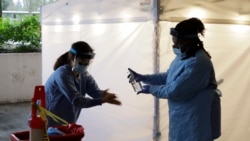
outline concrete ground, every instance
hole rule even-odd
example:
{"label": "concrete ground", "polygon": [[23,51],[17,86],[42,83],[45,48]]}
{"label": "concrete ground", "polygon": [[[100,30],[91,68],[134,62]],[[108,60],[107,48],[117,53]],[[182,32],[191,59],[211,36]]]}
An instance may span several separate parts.
{"label": "concrete ground", "polygon": [[24,102],[24,103],[6,104],[0,104],[0,141],[10,141],[10,136],[13,132],[14,133],[22,131],[26,131],[29,130],[29,127],[27,123],[28,116],[31,110],[31,106],[30,102]]}

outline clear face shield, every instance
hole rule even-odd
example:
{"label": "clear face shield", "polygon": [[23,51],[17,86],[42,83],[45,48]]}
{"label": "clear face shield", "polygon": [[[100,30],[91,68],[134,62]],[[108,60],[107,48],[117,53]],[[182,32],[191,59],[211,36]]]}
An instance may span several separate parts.
{"label": "clear face shield", "polygon": [[94,58],[95,54],[93,53],[77,53],[77,51],[75,49],[71,48],[70,51],[73,55],[74,53],[74,57],[72,71],[74,71],[80,73],[84,73],[86,72],[88,67],[90,63],[90,60]]}
{"label": "clear face shield", "polygon": [[83,62],[79,61],[79,58],[77,59],[76,55],[74,58],[72,70],[73,71],[80,73],[85,73],[87,70],[89,63],[81,63]]}

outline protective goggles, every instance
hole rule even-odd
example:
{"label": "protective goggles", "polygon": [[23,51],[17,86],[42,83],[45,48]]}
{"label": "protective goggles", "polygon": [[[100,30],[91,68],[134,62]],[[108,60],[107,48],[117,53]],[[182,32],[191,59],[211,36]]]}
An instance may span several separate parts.
{"label": "protective goggles", "polygon": [[196,38],[199,36],[196,34],[184,34],[175,30],[175,28],[170,28],[170,33],[171,35],[176,37],[178,38],[187,39]]}

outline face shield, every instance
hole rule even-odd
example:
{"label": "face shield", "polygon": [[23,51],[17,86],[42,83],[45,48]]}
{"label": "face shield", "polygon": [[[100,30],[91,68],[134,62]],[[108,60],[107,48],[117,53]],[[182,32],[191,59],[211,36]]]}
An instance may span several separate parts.
{"label": "face shield", "polygon": [[90,59],[93,59],[95,55],[95,53],[78,53],[75,49],[71,48],[70,51],[73,55],[74,53],[74,58],[72,70],[73,71],[80,73],[85,73],[87,70],[88,66],[90,63]]}
{"label": "face shield", "polygon": [[95,53],[87,52],[88,53],[78,52],[73,48],[72,49],[71,47],[70,52],[76,56],[77,56],[84,59],[93,59],[95,55]]}
{"label": "face shield", "polygon": [[187,39],[198,38],[198,34],[186,34],[176,31],[175,28],[170,28],[170,35],[171,35],[177,38],[183,39]]}

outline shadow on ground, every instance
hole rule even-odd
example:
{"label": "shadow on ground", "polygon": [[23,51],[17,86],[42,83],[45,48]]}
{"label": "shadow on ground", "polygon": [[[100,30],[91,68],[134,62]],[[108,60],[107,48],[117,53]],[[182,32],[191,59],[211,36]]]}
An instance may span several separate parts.
{"label": "shadow on ground", "polygon": [[10,139],[10,135],[17,132],[29,130],[29,127],[27,123],[28,117],[29,114],[31,110],[31,106],[30,102],[26,102],[24,103],[6,104],[1,104],[0,107],[0,141],[9,141]]}

